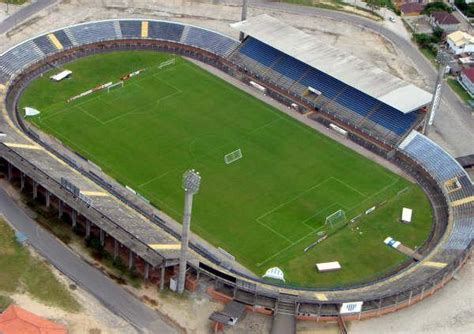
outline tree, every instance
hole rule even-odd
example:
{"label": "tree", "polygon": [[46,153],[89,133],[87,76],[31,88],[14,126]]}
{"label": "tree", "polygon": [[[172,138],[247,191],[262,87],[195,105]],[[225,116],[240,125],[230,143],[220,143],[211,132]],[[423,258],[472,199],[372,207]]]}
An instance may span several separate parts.
{"label": "tree", "polygon": [[367,5],[371,10],[373,13],[376,10],[380,9],[381,7],[385,5],[385,1],[383,0],[367,0],[365,1]]}
{"label": "tree", "polygon": [[422,12],[424,14],[429,15],[433,12],[439,11],[443,11],[451,13],[452,11],[451,7],[447,4],[443,2],[438,1],[436,2],[428,3]]}
{"label": "tree", "polygon": [[433,27],[433,33],[432,42],[435,43],[439,43],[441,40],[444,33],[444,31],[443,29],[439,27],[435,27],[434,29]]}

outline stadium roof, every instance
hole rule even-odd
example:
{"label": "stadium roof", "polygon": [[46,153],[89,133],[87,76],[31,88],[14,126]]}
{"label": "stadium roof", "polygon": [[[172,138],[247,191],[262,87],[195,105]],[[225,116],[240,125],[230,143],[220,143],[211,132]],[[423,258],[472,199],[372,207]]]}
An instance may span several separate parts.
{"label": "stadium roof", "polygon": [[286,24],[266,14],[262,14],[230,25],[231,27],[255,38],[329,75],[367,94],[404,113],[408,113],[427,105],[431,102],[432,94],[384,71],[377,67],[343,50],[337,49],[302,31]]}

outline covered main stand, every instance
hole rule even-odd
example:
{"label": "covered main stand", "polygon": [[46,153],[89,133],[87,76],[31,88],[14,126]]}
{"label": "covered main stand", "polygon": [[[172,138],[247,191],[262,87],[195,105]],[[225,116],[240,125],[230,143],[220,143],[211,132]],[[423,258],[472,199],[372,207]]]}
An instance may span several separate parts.
{"label": "covered main stand", "polygon": [[[229,25],[233,28],[260,41],[273,48],[331,76],[336,79],[394,108],[404,114],[417,110],[429,104],[432,98],[432,94],[389,73],[384,71],[362,59],[356,57],[346,51],[335,48],[320,40],[267,14],[263,14]],[[321,92],[317,90],[316,94]]]}

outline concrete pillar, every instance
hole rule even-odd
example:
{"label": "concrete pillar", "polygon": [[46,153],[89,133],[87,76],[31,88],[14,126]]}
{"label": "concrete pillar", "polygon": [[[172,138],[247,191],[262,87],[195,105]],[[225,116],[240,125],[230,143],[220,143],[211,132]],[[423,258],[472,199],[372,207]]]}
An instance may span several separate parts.
{"label": "concrete pillar", "polygon": [[118,255],[119,245],[119,244],[117,240],[115,238],[114,241],[114,249],[113,258],[115,261]]}
{"label": "concrete pillar", "polygon": [[165,272],[165,266],[164,262],[161,266],[160,279],[160,290],[163,290],[164,288]]}
{"label": "concrete pillar", "polygon": [[105,242],[105,233],[103,229],[101,227],[100,229],[100,245],[103,246],[104,246]]}
{"label": "concrete pillar", "polygon": [[184,290],[185,284],[185,280],[187,265],[187,259],[186,259],[189,240],[189,236],[191,217],[192,206],[193,196],[193,192],[185,191],[185,196],[184,211],[182,228],[180,253],[179,264],[178,281],[177,292],[181,294]]}
{"label": "concrete pillar", "polygon": [[378,308],[377,315],[380,315],[382,300],[383,299],[380,299],[378,304]]}
{"label": "concrete pillar", "polygon": [[63,205],[64,207],[63,201],[59,199],[58,215],[58,218],[61,219],[63,215]]}
{"label": "concrete pillar", "polygon": [[148,280],[149,276],[149,265],[146,261],[145,263],[144,272],[144,279],[147,280]]}
{"label": "concrete pillar", "polygon": [[72,223],[72,227],[75,228],[77,224],[77,211],[73,209],[72,208],[72,213],[71,217]]}
{"label": "concrete pillar", "polygon": [[48,208],[49,210],[51,203],[51,193],[47,190],[45,190],[45,204],[46,208]]}
{"label": "concrete pillar", "polygon": [[134,258],[134,255],[132,250],[130,248],[129,253],[128,269],[131,270],[133,268],[134,260],[133,262]]}
{"label": "concrete pillar", "polygon": [[85,236],[87,239],[90,235],[91,226],[91,222],[88,220],[86,220],[86,232]]}
{"label": "concrete pillar", "polygon": [[38,183],[35,181],[33,181],[33,199],[36,200],[38,195]]}
{"label": "concrete pillar", "polygon": [[425,289],[425,286],[423,286],[420,296],[419,300],[422,300],[423,298],[424,293]]}
{"label": "concrete pillar", "polygon": [[11,163],[8,163],[8,168],[7,177],[8,181],[11,181],[13,176],[13,167]]}
{"label": "concrete pillar", "polygon": [[22,171],[20,174],[20,191],[23,191],[25,187],[25,175]]}

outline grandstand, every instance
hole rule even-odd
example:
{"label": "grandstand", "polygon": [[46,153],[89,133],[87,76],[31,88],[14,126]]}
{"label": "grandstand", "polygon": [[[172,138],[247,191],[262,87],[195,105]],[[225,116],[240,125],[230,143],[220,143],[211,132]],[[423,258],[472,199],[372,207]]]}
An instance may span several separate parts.
{"label": "grandstand", "polygon": [[[87,47],[94,51],[98,50],[163,47],[163,42],[173,42],[174,51],[229,69],[234,62],[242,72],[231,68],[228,73],[250,74],[287,91],[290,96],[303,98],[310,105],[326,113],[337,116],[356,129],[363,128],[392,144],[381,153],[386,158],[389,151],[396,151],[392,161],[417,180],[430,198],[433,209],[433,235],[419,251],[425,257],[421,262],[410,265],[409,270],[389,273],[391,279],[382,278],[376,282],[367,282],[362,286],[325,290],[312,287],[288,288],[269,284],[229,266],[208,250],[208,244],[192,240],[193,259],[199,258],[200,262],[191,260],[189,274],[211,277],[217,281],[216,288],[222,294],[249,304],[274,309],[281,298],[291,298],[298,307],[294,315],[313,320],[334,320],[341,302],[360,300],[364,302],[363,309],[357,318],[376,316],[404,307],[429,295],[446,283],[470,254],[474,236],[474,187],[467,173],[444,149],[425,136],[413,130],[424,116],[421,110],[429,101],[429,94],[392,77],[386,80],[385,75],[376,70],[376,80],[388,85],[377,85],[384,91],[370,90],[374,82],[355,82],[325,66],[320,66],[304,56],[270,41],[253,27],[251,32],[246,25],[256,23],[249,19],[234,26],[250,35],[243,43],[210,30],[174,22],[129,19],[85,23],[57,30],[21,43],[0,55],[0,83],[7,85],[6,107],[12,120],[36,142],[47,148],[62,160],[40,149],[24,149],[34,147],[4,121],[2,131],[19,141],[14,145],[0,144],[1,157],[7,162],[9,179],[14,177],[13,166],[22,172],[15,174],[20,178],[30,177],[36,185],[46,182],[43,186],[69,205],[73,212],[81,212],[102,236],[106,231],[106,243],[118,240],[124,249],[130,249],[130,263],[141,263],[136,272],[143,273],[148,264],[154,269],[166,258],[172,264],[177,255],[176,249],[154,249],[149,246],[171,244],[177,233],[150,213],[152,208],[141,202],[134,201],[106,182],[66,156],[61,156],[37,135],[24,125],[16,110],[19,95],[32,78],[48,70],[50,60],[70,61],[69,50],[81,50],[77,57],[87,54]],[[121,199],[120,206],[104,197],[96,197],[94,207],[86,207],[70,195],[66,197],[59,186],[53,187],[53,181],[68,174],[77,183],[82,182],[77,170],[94,181],[95,190],[108,192]],[[288,28],[276,23],[271,26],[277,36],[284,36]],[[308,85],[324,93],[312,98],[305,94]],[[445,185],[455,179],[460,186],[448,191]],[[125,205],[132,206],[138,213],[123,214]],[[339,62],[346,58],[328,54]],[[365,138],[350,138],[362,144]],[[290,29],[297,36],[306,37]],[[215,56],[211,62],[208,53]],[[289,39],[299,40],[293,35]]]}
{"label": "grandstand", "polygon": [[42,60],[47,56],[61,50],[66,50],[81,45],[85,45],[102,41],[119,40],[123,38],[136,39],[145,39],[176,42],[195,47],[224,57],[230,54],[239,45],[238,41],[213,31],[206,29],[174,22],[154,20],[146,20],[122,19],[120,20],[109,20],[97,22],[88,22],[72,26],[33,38],[15,47],[0,55],[0,83],[5,83],[10,80],[23,69]]}
{"label": "grandstand", "polygon": [[249,35],[234,54],[231,59],[246,71],[253,73],[257,76],[296,95],[304,96],[309,86],[323,93],[317,97],[305,96],[306,103],[319,110],[330,110],[344,117],[347,122],[357,127],[366,129],[377,134],[380,138],[395,142],[422,121],[424,114],[421,109],[431,102],[431,95],[423,90],[376,68],[350,55],[323,44],[314,38],[267,15],[262,15],[231,25],[231,26]]}

